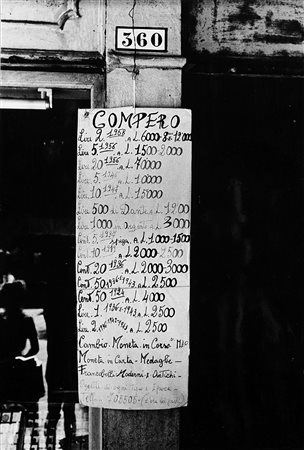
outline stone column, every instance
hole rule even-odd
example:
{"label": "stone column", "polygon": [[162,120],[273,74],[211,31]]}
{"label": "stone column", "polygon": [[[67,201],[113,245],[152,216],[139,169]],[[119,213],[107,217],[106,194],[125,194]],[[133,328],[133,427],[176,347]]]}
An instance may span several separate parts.
{"label": "stone column", "polygon": [[[107,0],[105,36],[106,54],[106,107],[130,106],[147,107],[179,107],[181,103],[181,71],[185,62],[181,55],[181,0]],[[146,450],[179,449],[179,409],[146,411],[108,410],[102,409],[102,448],[110,450]],[[168,29],[168,47],[166,53],[148,53],[115,51],[115,36],[116,26],[137,27],[164,27]]]}

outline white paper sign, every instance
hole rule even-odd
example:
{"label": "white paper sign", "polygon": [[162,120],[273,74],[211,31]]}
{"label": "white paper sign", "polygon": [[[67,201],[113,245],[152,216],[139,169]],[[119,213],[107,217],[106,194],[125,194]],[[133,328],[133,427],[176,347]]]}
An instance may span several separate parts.
{"label": "white paper sign", "polygon": [[189,340],[189,267],[191,180],[191,111],[182,109],[144,108],[116,108],[110,109],[80,110],[78,124],[77,217],[76,230],[77,247],[76,264],[77,292],[79,393],[81,402],[87,406],[123,409],[165,409],[187,405]]}

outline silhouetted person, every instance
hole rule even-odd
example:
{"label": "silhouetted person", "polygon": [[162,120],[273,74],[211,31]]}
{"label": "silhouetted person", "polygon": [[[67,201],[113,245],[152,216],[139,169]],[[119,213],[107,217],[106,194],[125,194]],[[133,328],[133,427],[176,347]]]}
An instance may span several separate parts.
{"label": "silhouetted person", "polygon": [[64,426],[66,438],[69,442],[74,436],[76,428],[75,405],[78,401],[77,384],[77,353],[76,322],[76,300],[74,266],[74,254],[72,249],[70,255],[64,253],[68,251],[62,247],[58,250],[54,245],[45,256],[47,267],[47,286],[45,298],[46,302],[44,310],[44,314],[47,330],[47,348],[48,356],[46,372],[46,379],[48,386],[48,428],[56,428],[62,408],[64,415]]}
{"label": "silhouetted person", "polygon": [[[4,312],[0,318],[0,363],[1,367],[0,378],[0,392],[1,400],[6,400],[13,399],[22,401],[24,399],[28,400],[29,393],[23,391],[30,386],[23,385],[21,380],[16,379],[16,366],[19,362],[15,359],[19,357],[28,358],[37,354],[39,350],[39,343],[36,328],[33,319],[24,313],[21,306],[24,302],[26,290],[24,281],[14,281],[11,283],[5,283],[2,287],[0,294],[1,304],[4,308]],[[33,398],[33,401],[38,400]]]}

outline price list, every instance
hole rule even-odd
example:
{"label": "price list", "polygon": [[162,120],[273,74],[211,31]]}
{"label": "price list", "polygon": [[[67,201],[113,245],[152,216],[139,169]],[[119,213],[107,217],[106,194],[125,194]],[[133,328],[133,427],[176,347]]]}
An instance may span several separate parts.
{"label": "price list", "polygon": [[79,110],[77,148],[76,276],[77,290],[78,359],[79,394],[81,403],[89,406],[122,409],[166,409],[187,405],[189,340],[189,276],[191,176],[191,111],[182,109],[126,108],[107,109]]}

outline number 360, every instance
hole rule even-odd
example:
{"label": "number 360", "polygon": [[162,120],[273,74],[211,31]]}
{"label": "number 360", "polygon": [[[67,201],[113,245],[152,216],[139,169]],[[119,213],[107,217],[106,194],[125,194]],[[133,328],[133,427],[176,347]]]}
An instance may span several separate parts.
{"label": "number 360", "polygon": [[117,27],[116,48],[121,50],[125,49],[132,50],[136,48],[141,49],[147,51],[166,51],[167,34],[167,30],[161,28],[157,29],[149,28],[129,28]]}
{"label": "number 360", "polygon": [[135,39],[136,45],[142,48],[147,47],[148,43],[154,47],[157,48],[162,45],[163,39],[161,35],[161,34],[156,32],[151,35],[150,38],[150,42],[148,42],[147,34],[144,32],[142,32],[136,35],[135,36],[130,32],[124,32],[122,37],[126,38],[122,41],[122,45],[125,47],[129,47],[134,45],[133,40],[134,36],[135,37]]}

